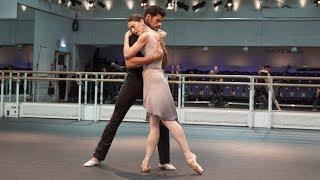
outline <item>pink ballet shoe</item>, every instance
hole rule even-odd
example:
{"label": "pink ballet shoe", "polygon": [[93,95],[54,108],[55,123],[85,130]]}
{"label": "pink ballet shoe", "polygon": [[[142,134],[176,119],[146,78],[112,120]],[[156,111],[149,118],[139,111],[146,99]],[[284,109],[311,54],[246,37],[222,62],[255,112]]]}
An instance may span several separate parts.
{"label": "pink ballet shoe", "polygon": [[197,158],[195,154],[192,153],[188,155],[185,155],[185,158],[190,167],[200,175],[203,175],[204,170],[202,168],[197,162],[196,158],[197,160]]}
{"label": "pink ballet shoe", "polygon": [[141,165],[140,164],[140,168],[141,172],[150,172],[151,168],[147,160],[144,159]]}
{"label": "pink ballet shoe", "polygon": [[146,172],[146,173],[151,171],[151,169],[150,165],[146,164],[141,164],[140,168],[141,172]]}

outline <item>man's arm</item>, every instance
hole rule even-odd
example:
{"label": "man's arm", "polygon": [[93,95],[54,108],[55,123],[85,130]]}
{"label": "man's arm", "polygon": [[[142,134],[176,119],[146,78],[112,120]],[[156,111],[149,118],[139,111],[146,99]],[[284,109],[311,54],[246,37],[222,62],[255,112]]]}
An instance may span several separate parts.
{"label": "man's arm", "polygon": [[[139,67],[144,65],[149,64],[160,59],[163,53],[161,52],[159,52],[155,54],[149,55],[151,56],[144,57],[140,50],[135,56],[136,57],[129,58],[131,59],[126,59],[125,62],[126,68],[134,68]],[[129,38],[129,46],[133,46],[136,41],[137,41],[139,37],[133,34]]]}
{"label": "man's arm", "polygon": [[129,68],[133,68],[138,67],[152,63],[152,62],[161,60],[162,57],[163,59],[164,53],[162,49],[160,49],[154,54],[153,54],[143,57],[135,57],[128,59],[125,60],[126,67]]}
{"label": "man's arm", "polygon": [[149,64],[155,61],[158,61],[163,55],[163,53],[158,51],[156,54],[144,57],[134,57],[130,59],[126,60],[125,61],[126,68],[134,68]]}
{"label": "man's arm", "polygon": [[130,47],[129,44],[129,37],[131,36],[131,32],[129,31],[128,31],[125,36],[124,41],[124,45],[123,49],[124,57],[125,59],[129,59],[135,56],[143,47],[146,43],[148,38],[148,34],[144,33],[140,35],[137,41]]}

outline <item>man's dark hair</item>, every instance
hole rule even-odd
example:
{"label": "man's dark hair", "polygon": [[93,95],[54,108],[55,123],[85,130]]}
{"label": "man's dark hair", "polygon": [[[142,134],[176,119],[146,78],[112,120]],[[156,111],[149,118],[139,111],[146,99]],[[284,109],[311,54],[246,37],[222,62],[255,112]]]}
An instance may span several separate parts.
{"label": "man's dark hair", "polygon": [[165,10],[160,7],[156,5],[152,5],[154,6],[149,6],[145,11],[144,16],[145,18],[147,14],[150,14],[151,16],[155,16],[159,15],[163,17],[167,16],[166,15],[166,14]]}
{"label": "man's dark hair", "polygon": [[264,69],[268,69],[271,68],[270,65],[264,65],[263,67]]}

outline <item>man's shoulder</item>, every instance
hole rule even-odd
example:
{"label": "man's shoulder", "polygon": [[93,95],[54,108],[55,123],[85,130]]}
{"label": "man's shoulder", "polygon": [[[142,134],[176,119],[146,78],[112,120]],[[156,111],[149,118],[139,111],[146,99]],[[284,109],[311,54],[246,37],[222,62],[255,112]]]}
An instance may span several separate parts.
{"label": "man's shoulder", "polygon": [[137,41],[139,36],[138,36],[134,34],[132,34],[129,38],[129,45],[131,46]]}
{"label": "man's shoulder", "polygon": [[140,37],[134,34],[132,34],[129,38],[129,40],[134,41],[138,41],[136,40]]}

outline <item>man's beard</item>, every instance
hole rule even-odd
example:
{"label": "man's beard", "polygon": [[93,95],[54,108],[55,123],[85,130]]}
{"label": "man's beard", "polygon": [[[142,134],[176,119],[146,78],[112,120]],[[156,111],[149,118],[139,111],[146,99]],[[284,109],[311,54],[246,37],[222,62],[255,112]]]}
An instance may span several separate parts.
{"label": "man's beard", "polygon": [[151,20],[145,20],[145,24],[152,29],[156,31],[159,29],[155,27],[153,27],[151,25]]}
{"label": "man's beard", "polygon": [[147,21],[146,19],[145,23],[148,27],[152,28],[150,25],[150,21]]}

